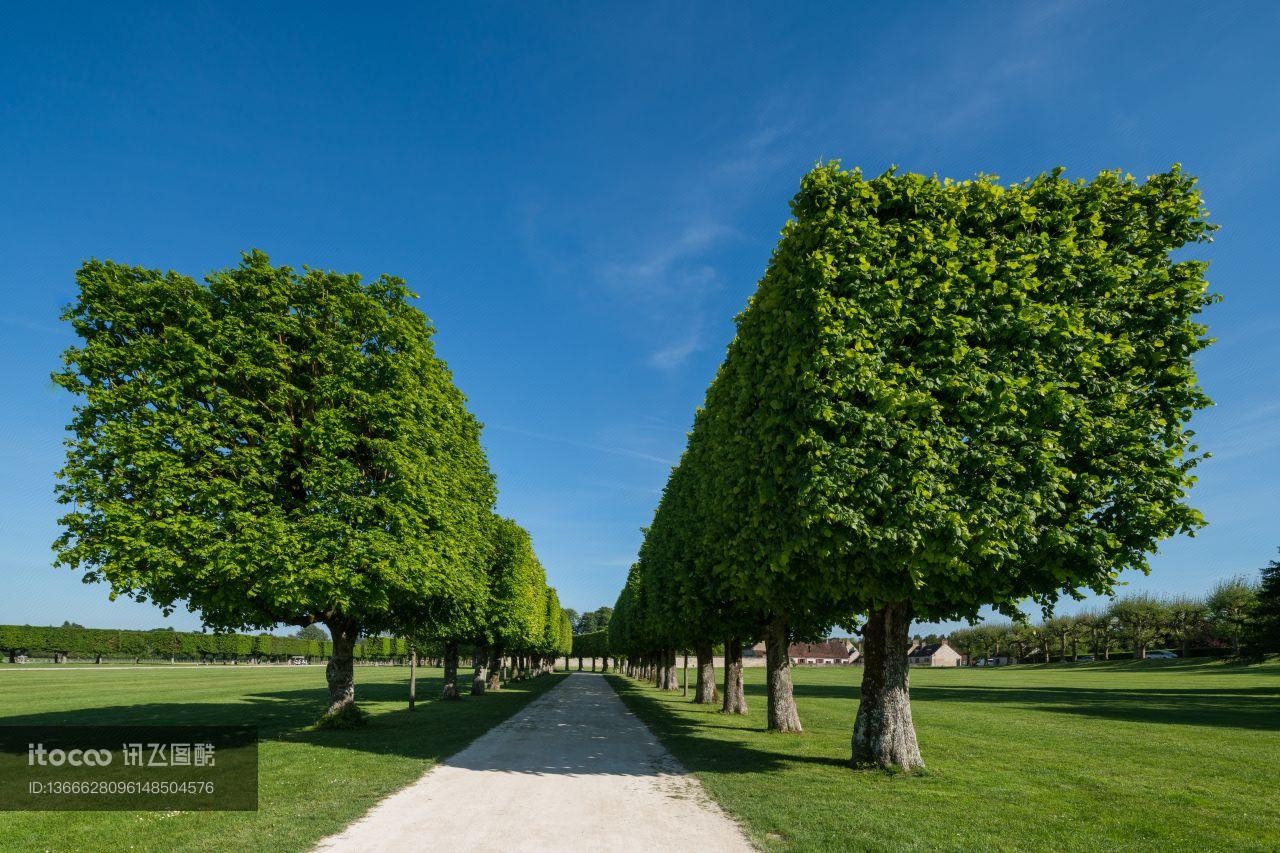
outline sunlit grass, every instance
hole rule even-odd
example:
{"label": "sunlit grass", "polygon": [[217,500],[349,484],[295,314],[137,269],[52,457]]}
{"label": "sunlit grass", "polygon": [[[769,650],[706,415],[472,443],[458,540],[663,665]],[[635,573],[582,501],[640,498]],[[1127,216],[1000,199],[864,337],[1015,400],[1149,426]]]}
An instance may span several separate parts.
{"label": "sunlit grass", "polygon": [[407,667],[358,667],[357,699],[370,716],[369,726],[358,731],[318,732],[309,728],[323,710],[327,694],[322,667],[192,667],[25,669],[6,666],[0,670],[0,725],[163,724],[255,724],[260,730],[259,812],[0,812],[0,850],[303,850],[352,821],[382,797],[410,783],[435,762],[454,753],[560,680],[555,675],[512,684],[501,692],[454,702],[436,701],[441,689],[441,670],[420,670],[417,711],[407,712]]}
{"label": "sunlit grass", "polygon": [[913,712],[928,771],[913,777],[847,768],[860,669],[797,668],[794,672],[803,735],[765,733],[763,669],[746,669],[749,717],[730,717],[628,678],[609,676],[623,698],[762,847],[799,850],[1161,850],[1280,849],[1280,664],[1243,668],[1218,663],[1138,663],[912,671]]}

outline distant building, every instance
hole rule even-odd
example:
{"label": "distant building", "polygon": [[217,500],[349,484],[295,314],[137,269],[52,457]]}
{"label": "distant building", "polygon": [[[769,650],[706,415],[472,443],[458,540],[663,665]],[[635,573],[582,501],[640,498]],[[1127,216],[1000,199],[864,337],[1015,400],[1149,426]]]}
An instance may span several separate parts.
{"label": "distant building", "polygon": [[913,666],[954,667],[961,665],[962,656],[951,647],[945,639],[936,643],[914,646],[908,652],[908,663]]}
{"label": "distant building", "polygon": [[789,645],[788,656],[793,665],[847,665],[858,661],[860,657],[858,650],[845,640],[829,639],[821,643],[797,643]]}

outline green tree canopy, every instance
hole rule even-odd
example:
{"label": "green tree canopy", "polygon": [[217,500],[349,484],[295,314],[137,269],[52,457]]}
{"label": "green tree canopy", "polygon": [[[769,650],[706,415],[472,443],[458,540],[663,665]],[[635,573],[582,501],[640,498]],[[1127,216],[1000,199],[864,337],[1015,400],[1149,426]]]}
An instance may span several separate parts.
{"label": "green tree canopy", "polygon": [[58,488],[59,501],[70,506],[56,547],[59,561],[111,586],[112,594],[153,601],[168,613],[182,601],[214,627],[236,628],[324,622],[333,633],[334,653],[329,669],[332,711],[353,703],[350,661],[355,637],[429,620],[443,630],[474,625],[486,595],[483,536],[495,490],[479,440],[480,428],[432,347],[432,330],[403,281],[387,275],[366,283],[358,275],[274,266],[257,251],[199,283],[183,275],[90,260],[78,272],[79,295],[65,313],[83,343],[67,350],[57,383],[79,396]]}
{"label": "green tree canopy", "polygon": [[[1012,615],[1027,597],[1045,606],[1086,589],[1109,595],[1124,569],[1147,571],[1147,554],[1166,536],[1194,532],[1204,521],[1184,500],[1199,456],[1186,423],[1208,401],[1195,378],[1192,357],[1209,342],[1196,316],[1211,302],[1202,261],[1173,254],[1212,233],[1194,181],[1177,167],[1143,182],[1109,171],[1090,181],[1069,181],[1059,170],[1007,187],[988,177],[962,182],[891,172],[872,179],[830,163],[806,174],[765,276],[737,323],[737,333],[694,426],[684,460],[696,485],[689,520],[722,600],[765,627],[770,646],[866,615],[864,683],[854,742],[854,761],[908,767],[921,764],[907,701],[905,648],[911,622],[975,617],[985,604]],[[776,702],[772,663],[770,717],[791,728],[794,706]],[[776,693],[789,692],[789,678],[780,675]]]}

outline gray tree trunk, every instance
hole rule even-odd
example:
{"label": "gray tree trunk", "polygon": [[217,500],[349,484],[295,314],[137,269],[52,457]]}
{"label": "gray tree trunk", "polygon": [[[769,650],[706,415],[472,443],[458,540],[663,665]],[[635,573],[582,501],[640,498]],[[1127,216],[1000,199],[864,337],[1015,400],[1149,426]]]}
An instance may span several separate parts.
{"label": "gray tree trunk", "polygon": [[779,618],[774,620],[765,628],[768,698],[767,729],[780,732],[799,732],[803,731],[794,699],[788,652],[790,639],[788,627],[785,621]]}
{"label": "gray tree trunk", "polygon": [[713,656],[713,647],[710,640],[700,640],[695,645],[695,651],[697,662],[697,681],[694,702],[700,704],[712,704],[717,700]]}
{"label": "gray tree trunk", "polygon": [[499,644],[495,643],[490,646],[490,656],[488,670],[487,690],[492,692],[501,690],[501,685],[503,661],[503,652]]}
{"label": "gray tree trunk", "polygon": [[327,623],[332,637],[332,652],[326,667],[326,675],[330,697],[328,714],[336,714],[355,704],[353,653],[358,631],[354,621],[336,619]]}
{"label": "gray tree trunk", "polygon": [[417,657],[416,649],[411,649],[410,659],[409,692],[408,708],[411,712],[415,709],[416,697]]}
{"label": "gray tree trunk", "polygon": [[461,699],[457,683],[459,656],[458,641],[449,639],[444,646],[444,658],[443,662],[444,674],[444,680],[442,694],[442,698],[448,700]]}
{"label": "gray tree trunk", "polygon": [[667,691],[678,691],[679,685],[676,662],[676,653],[674,649],[668,649],[664,654],[664,678],[663,689]]}
{"label": "gray tree trunk", "polygon": [[905,602],[897,602],[872,611],[864,628],[864,668],[860,699],[852,740],[852,763],[855,767],[870,766],[908,770],[924,766],[915,734],[910,707],[907,650],[911,617],[910,606]]}
{"label": "gray tree trunk", "polygon": [[473,655],[473,678],[471,688],[471,695],[482,695],[486,692],[487,678],[486,666],[488,661],[488,651],[487,644],[477,643]]}
{"label": "gray tree trunk", "polygon": [[738,637],[729,637],[725,643],[724,686],[722,712],[732,714],[748,714],[743,684],[742,661],[742,643]]}

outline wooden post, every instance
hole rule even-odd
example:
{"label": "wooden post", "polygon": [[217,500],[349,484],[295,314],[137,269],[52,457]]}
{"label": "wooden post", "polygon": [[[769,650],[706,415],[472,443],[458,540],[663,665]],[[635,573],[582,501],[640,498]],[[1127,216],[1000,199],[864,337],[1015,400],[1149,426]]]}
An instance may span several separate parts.
{"label": "wooden post", "polygon": [[408,706],[410,711],[415,710],[416,692],[416,680],[417,658],[416,648],[410,648],[410,667],[409,690],[409,701]]}
{"label": "wooden post", "polygon": [[682,696],[687,697],[688,695],[689,679],[689,658],[688,651],[685,649],[683,661],[684,663],[683,688]]}

